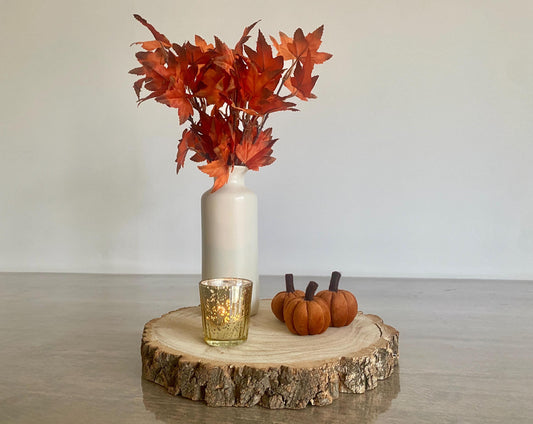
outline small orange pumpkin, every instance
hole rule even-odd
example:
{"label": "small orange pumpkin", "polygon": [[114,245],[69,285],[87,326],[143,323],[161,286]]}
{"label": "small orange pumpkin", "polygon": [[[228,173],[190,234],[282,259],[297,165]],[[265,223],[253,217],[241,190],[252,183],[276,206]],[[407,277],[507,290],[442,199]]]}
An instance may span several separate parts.
{"label": "small orange pumpkin", "polygon": [[293,278],[293,274],[285,274],[286,291],[277,293],[274,297],[271,302],[271,309],[274,314],[280,321],[284,322],[283,313],[284,304],[291,299],[304,296],[304,292],[300,290],[295,290],[294,285]]}
{"label": "small orange pumpkin", "polygon": [[330,326],[330,312],[328,307],[324,300],[316,297],[314,295],[318,286],[317,282],[311,281],[308,285],[304,297],[298,297],[291,299],[285,303],[284,312],[285,323],[287,327],[293,334],[304,335],[311,335],[323,333]]}
{"label": "small orange pumpkin", "polygon": [[336,327],[340,327],[348,325],[353,321],[358,311],[358,304],[355,296],[351,292],[344,290],[339,290],[338,287],[341,275],[338,271],[334,271],[332,274],[328,290],[317,293],[316,297],[323,299],[328,304],[331,315],[331,326]]}

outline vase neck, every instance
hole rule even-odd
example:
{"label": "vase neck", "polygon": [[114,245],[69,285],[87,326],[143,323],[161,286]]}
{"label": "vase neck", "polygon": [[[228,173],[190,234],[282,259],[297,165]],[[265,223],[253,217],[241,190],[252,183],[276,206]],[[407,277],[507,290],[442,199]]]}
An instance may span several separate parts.
{"label": "vase neck", "polygon": [[244,185],[244,177],[248,169],[246,166],[234,166],[232,170],[230,172],[227,184],[233,184]]}

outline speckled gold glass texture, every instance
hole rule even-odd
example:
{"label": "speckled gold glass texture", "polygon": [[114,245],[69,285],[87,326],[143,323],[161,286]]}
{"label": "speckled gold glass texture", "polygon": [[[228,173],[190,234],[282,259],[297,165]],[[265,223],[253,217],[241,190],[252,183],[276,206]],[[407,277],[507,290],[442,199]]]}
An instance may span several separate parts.
{"label": "speckled gold glass texture", "polygon": [[239,344],[247,340],[252,292],[252,284],[250,280],[235,278],[227,278],[223,279],[215,279],[203,280],[199,284],[204,339],[206,343],[212,346],[227,346]]}

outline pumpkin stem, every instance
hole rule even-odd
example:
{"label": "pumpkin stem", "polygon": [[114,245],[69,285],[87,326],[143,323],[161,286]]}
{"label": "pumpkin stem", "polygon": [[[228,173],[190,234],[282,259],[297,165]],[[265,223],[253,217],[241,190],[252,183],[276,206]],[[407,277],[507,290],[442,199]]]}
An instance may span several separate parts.
{"label": "pumpkin stem", "polygon": [[306,289],[305,295],[304,299],[307,301],[311,301],[314,299],[314,295],[318,287],[318,285],[316,282],[312,281],[310,281]]}
{"label": "pumpkin stem", "polygon": [[338,271],[334,271],[331,276],[330,284],[329,287],[329,291],[338,292],[338,288],[339,282],[341,275]]}
{"label": "pumpkin stem", "polygon": [[293,274],[285,274],[285,280],[286,288],[286,292],[292,293],[295,291],[293,279]]}

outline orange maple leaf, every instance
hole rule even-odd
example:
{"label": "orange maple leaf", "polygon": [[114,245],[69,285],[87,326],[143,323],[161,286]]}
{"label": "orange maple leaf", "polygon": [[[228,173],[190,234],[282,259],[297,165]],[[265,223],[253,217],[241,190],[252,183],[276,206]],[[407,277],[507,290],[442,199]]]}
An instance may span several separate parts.
{"label": "orange maple leaf", "polygon": [[280,32],[280,42],[278,43],[276,39],[271,36],[271,39],[279,54],[283,56],[284,60],[298,60],[303,63],[306,59],[306,56],[311,56],[312,62],[315,64],[320,64],[331,58],[331,54],[323,52],[318,52],[318,48],[320,47],[322,34],[324,29],[324,25],[322,25],[313,32],[304,36],[303,31],[299,28],[295,31],[293,39],[282,32]]}
{"label": "orange maple leaf", "polygon": [[248,102],[243,110],[247,113],[254,115],[263,116],[269,113],[284,110],[294,110],[295,104],[287,101],[283,98],[273,92],[281,76],[277,75],[271,79],[268,72],[263,73],[259,73],[254,65],[250,64],[249,68],[244,71],[240,89],[240,97]]}
{"label": "orange maple leaf", "polygon": [[281,56],[273,57],[271,46],[266,41],[260,30],[259,32],[257,42],[257,52],[247,46],[243,46],[249,58],[255,65],[260,73],[267,72],[272,73],[272,76],[282,73],[284,61]]}
{"label": "orange maple leaf", "polygon": [[264,115],[275,112],[287,110],[294,111],[299,110],[295,108],[296,104],[294,103],[285,101],[284,98],[272,93],[269,97],[261,97],[253,102],[251,105],[259,114]]}
{"label": "orange maple leaf", "polygon": [[184,165],[185,160],[188,150],[196,144],[194,138],[195,140],[195,135],[191,130],[185,129],[182,134],[182,138],[178,144],[178,150],[176,160],[177,166],[176,173],[179,173],[179,171]]}
{"label": "orange maple leaf", "polygon": [[227,183],[229,176],[230,168],[226,162],[220,159],[198,167],[202,172],[203,172],[216,179],[213,186],[211,192],[215,192]]}
{"label": "orange maple leaf", "polygon": [[318,49],[322,43],[321,39],[324,28],[324,24],[318,28],[312,33],[310,33],[306,36],[306,40],[308,44],[308,50],[307,55],[311,57],[313,64],[321,64],[332,57],[332,54],[327,53],[323,52],[318,52]]}
{"label": "orange maple leaf", "polygon": [[186,122],[193,113],[194,111],[191,102],[189,101],[189,97],[186,93],[184,84],[182,80],[179,80],[174,83],[174,85],[162,95],[156,98],[156,100],[170,107],[179,109],[178,110],[179,121],[180,125]]}
{"label": "orange maple leaf", "polygon": [[[164,66],[165,60],[164,56],[159,49],[154,52],[138,52],[136,56],[142,67],[130,70],[129,73],[137,75],[145,75],[145,77],[138,80],[134,83],[134,88],[137,95],[139,104],[148,99],[160,96],[167,90],[169,83],[171,74],[168,69]],[[140,97],[140,93],[143,86],[149,91],[153,92],[146,97],[141,99]]]}
{"label": "orange maple leaf", "polygon": [[227,97],[227,93],[231,91],[230,86],[232,84],[232,80],[228,78],[227,74],[217,67],[210,67],[200,74],[202,78],[198,77],[198,85],[199,89],[195,91],[195,95],[199,97],[205,98],[208,105],[214,105],[219,108],[223,105]]}
{"label": "orange maple leaf", "polygon": [[221,159],[227,163],[229,156],[232,151],[232,147],[235,142],[235,137],[231,125],[223,115],[215,108],[210,114],[200,111],[200,117],[197,123],[191,123],[191,128],[195,133],[197,137],[197,143],[194,149],[197,153],[201,153],[209,162]]}
{"label": "orange maple leaf", "polygon": [[272,146],[278,139],[272,139],[271,134],[272,130],[270,127],[269,129],[262,131],[254,142],[253,137],[254,139],[253,133],[244,137],[241,143],[236,146],[235,153],[238,159],[244,163],[249,169],[257,171],[259,167],[268,165],[274,162],[275,158],[270,155],[273,153]]}
{"label": "orange maple leaf", "polygon": [[274,37],[270,36],[270,38],[277,50],[280,55],[282,56],[284,60],[290,60],[294,59],[294,58],[291,52],[290,52],[288,48],[288,44],[292,42],[292,38],[291,38],[284,33],[280,31],[279,33],[280,37],[280,43],[278,43],[276,39]]}
{"label": "orange maple leaf", "polygon": [[201,37],[197,35],[195,35],[195,42],[196,46],[200,48],[203,53],[213,49],[215,47],[211,44],[207,44],[207,42]]}
{"label": "orange maple leaf", "polygon": [[228,73],[234,69],[234,64],[235,58],[232,50],[224,43],[219,39],[215,37],[215,50],[218,55],[213,58],[213,63],[225,70]]}
{"label": "orange maple leaf", "polygon": [[318,75],[312,77],[313,64],[311,56],[307,56],[303,66],[298,62],[297,62],[293,77],[285,81],[285,85],[292,91],[290,92],[302,100],[306,101],[310,98],[316,98],[316,96],[311,92],[318,78]]}
{"label": "orange maple leaf", "polygon": [[243,34],[240,39],[237,43],[234,49],[234,51],[238,54],[242,56],[243,54],[243,47],[250,37],[249,34],[250,32],[259,21],[259,20],[244,29]]}
{"label": "orange maple leaf", "polygon": [[[133,14],[134,18],[138,20],[141,24],[148,28],[154,37],[157,41],[158,46],[156,48],[162,45],[165,47],[170,47],[171,44],[167,37],[160,33],[150,24],[143,18],[137,14]],[[153,48],[148,48],[144,47],[145,43],[150,46],[155,44],[152,42],[141,42],[133,44],[142,44],[144,48],[148,50],[152,50]]]}
{"label": "orange maple leaf", "polygon": [[287,47],[288,49],[295,59],[299,60],[307,51],[308,47],[308,43],[302,31],[299,27],[295,32],[292,42],[288,43]]}

